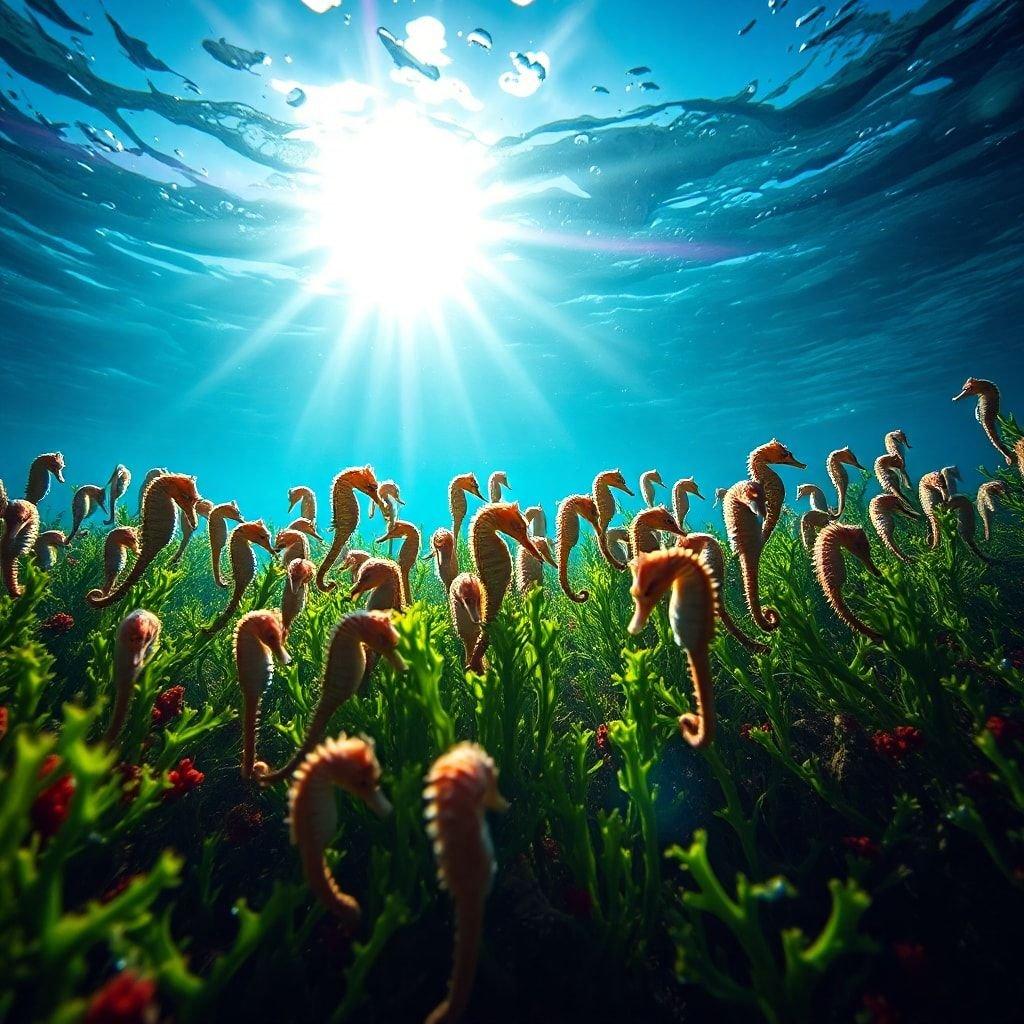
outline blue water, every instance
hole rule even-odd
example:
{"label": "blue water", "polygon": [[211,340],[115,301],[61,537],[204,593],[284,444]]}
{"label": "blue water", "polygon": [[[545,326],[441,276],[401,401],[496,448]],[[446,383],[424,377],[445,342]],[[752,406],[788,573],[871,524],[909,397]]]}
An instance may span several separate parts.
{"label": "blue water", "polygon": [[[911,439],[910,475],[959,463],[969,490],[975,466],[993,455],[957,391],[968,374],[998,381],[1008,408],[1024,409],[1021,167],[1024,114],[1024,19],[1020,2],[835,3],[799,30],[794,22],[816,4],[792,1],[774,15],[764,0],[650,2],[347,2],[318,15],[301,0],[135,2],[70,0],[60,7],[91,35],[59,26],[52,1],[0,3],[0,390],[1,474],[13,494],[38,451],[63,450],[70,483],[103,482],[121,461],[140,479],[152,465],[198,474],[199,490],[217,502],[236,497],[246,515],[282,522],[289,485],[326,486],[338,468],[365,461],[402,484],[410,517],[429,528],[446,518],[446,483],[455,472],[507,470],[516,499],[547,504],[588,487],[597,470],[619,466],[630,480],[656,466],[667,481],[694,474],[706,495],[742,477],[749,449],[777,435],[811,468],[798,478],[825,484],[824,455],[847,443],[868,466],[888,429],[903,428]],[[410,193],[448,168],[467,193],[464,207],[434,209],[430,231],[395,217]],[[410,39],[409,21],[436,18],[446,36],[423,70],[397,67],[376,29]],[[448,274],[446,251],[464,216],[487,229],[468,260]],[[394,159],[368,183],[358,154],[383,124]],[[202,43],[222,38],[243,51],[240,68],[224,65]],[[401,296],[427,281],[433,291],[408,308]],[[494,38],[489,52],[465,38],[480,27]],[[498,83],[526,68],[522,96]],[[324,163],[343,139],[347,156]]]}

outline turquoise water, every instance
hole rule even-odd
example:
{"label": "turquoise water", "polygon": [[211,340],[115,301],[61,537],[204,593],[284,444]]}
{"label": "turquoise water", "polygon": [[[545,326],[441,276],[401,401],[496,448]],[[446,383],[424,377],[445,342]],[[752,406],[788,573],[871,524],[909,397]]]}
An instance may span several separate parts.
{"label": "turquoise water", "polygon": [[132,467],[137,485],[151,465],[197,474],[200,491],[217,501],[236,498],[247,516],[283,521],[288,486],[309,483],[322,494],[338,468],[365,461],[401,483],[411,518],[430,528],[446,518],[446,484],[456,472],[506,470],[516,499],[548,506],[615,465],[631,480],[655,466],[667,481],[694,474],[705,495],[742,477],[748,450],[776,435],[811,467],[800,479],[825,483],[824,455],[847,443],[868,466],[888,429],[903,428],[911,439],[910,475],[959,463],[971,491],[975,466],[993,455],[957,392],[968,374],[998,381],[1007,407],[1021,409],[1022,127],[1024,120],[1024,23],[1019,2],[834,3],[797,28],[817,4],[658,2],[347,3],[318,15],[302,0],[149,3],[35,0],[0,4],[0,332],[2,475],[17,494],[22,470],[39,451],[63,450],[70,483],[104,482],[118,461]]}

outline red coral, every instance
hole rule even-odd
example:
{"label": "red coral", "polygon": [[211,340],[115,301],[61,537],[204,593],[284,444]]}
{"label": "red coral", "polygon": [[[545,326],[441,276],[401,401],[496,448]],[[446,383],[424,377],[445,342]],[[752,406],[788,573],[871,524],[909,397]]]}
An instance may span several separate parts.
{"label": "red coral", "polygon": [[924,737],[920,729],[913,726],[897,726],[892,732],[876,731],[871,738],[872,746],[876,753],[896,763],[902,763],[910,754],[920,750],[924,745]]}
{"label": "red coral", "polygon": [[157,695],[152,710],[152,722],[154,727],[161,727],[181,715],[184,707],[185,688],[181,685],[175,685],[163,691]]}
{"label": "red coral", "polygon": [[842,843],[852,854],[866,860],[875,860],[880,854],[880,848],[877,843],[867,836],[847,836],[842,838]]}
{"label": "red coral", "polygon": [[74,628],[75,622],[74,618],[67,612],[57,612],[52,615],[41,623],[42,628],[55,635],[62,635],[67,633]]}
{"label": "red coral", "polygon": [[237,845],[241,845],[255,837],[263,828],[265,819],[259,807],[250,804],[240,803],[231,808],[225,816],[224,823],[225,834],[228,840]]}
{"label": "red coral", "polygon": [[1006,747],[1021,740],[1024,735],[1024,729],[1019,721],[998,715],[992,715],[987,718],[985,725],[986,730],[993,736],[997,744],[1001,747]]}
{"label": "red coral", "polygon": [[[49,839],[57,832],[68,816],[71,802],[75,789],[75,781],[72,775],[66,773],[44,789],[36,796],[31,809],[31,817],[34,828],[45,839]],[[39,778],[46,778],[60,765],[60,758],[55,754],[49,754],[40,767]]]}
{"label": "red coral", "polygon": [[193,758],[182,758],[177,767],[168,772],[168,779],[172,787],[164,793],[164,799],[169,801],[178,799],[195,789],[204,782],[205,774],[195,768]]}
{"label": "red coral", "polygon": [[122,775],[122,802],[126,804],[132,803],[138,795],[141,784],[142,772],[142,766],[123,762],[117,765],[116,770]]}
{"label": "red coral", "polygon": [[739,733],[744,740],[753,741],[752,735],[755,731],[759,732],[763,732],[770,736],[773,735],[773,730],[770,722],[765,722],[758,725],[750,723],[745,723],[740,726]]}
{"label": "red coral", "polygon": [[154,981],[138,977],[133,971],[125,970],[109,981],[93,995],[84,1019],[84,1024],[143,1024],[155,1020],[157,1012],[154,1002],[156,986]]}
{"label": "red coral", "polygon": [[595,744],[599,753],[606,764],[610,763],[612,756],[612,747],[609,735],[609,728],[607,724],[602,723],[597,726],[595,733]]}
{"label": "red coral", "polygon": [[8,707],[4,706],[0,706],[0,741],[2,741],[8,731],[9,717]]}

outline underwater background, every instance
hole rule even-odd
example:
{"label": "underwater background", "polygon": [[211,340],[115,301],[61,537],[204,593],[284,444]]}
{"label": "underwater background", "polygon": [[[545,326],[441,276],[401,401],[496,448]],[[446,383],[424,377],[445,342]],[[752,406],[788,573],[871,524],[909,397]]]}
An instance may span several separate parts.
{"label": "underwater background", "polygon": [[[267,515],[295,479],[323,488],[338,467],[359,461],[399,480],[425,525],[443,518],[447,480],[468,468],[504,467],[519,499],[549,503],[611,464],[632,478],[650,465],[695,476],[706,492],[735,478],[747,450],[774,434],[811,465],[840,443],[868,452],[882,429],[904,428],[924,463],[977,465],[970,429],[947,392],[969,374],[999,381],[1005,392],[1021,385],[1021,118],[1024,94],[1019,3],[836,4],[797,29],[793,22],[817,7],[743,3],[347,3],[319,15],[302,2],[79,2],[65,8],[78,32],[21,3],[0,3],[0,364],[5,385],[0,417],[8,463],[27,464],[41,448],[64,450],[73,483],[106,476],[111,455],[132,466],[183,466]],[[386,117],[411,103],[450,144],[434,174],[471,162],[486,207],[454,204],[439,222],[406,233],[389,209],[418,176],[421,132]],[[393,175],[366,200],[378,207],[349,242],[340,216],[324,237],[323,203],[362,184],[317,155],[384,118]],[[402,295],[463,211],[490,228],[457,295],[446,293],[443,245],[434,299],[403,311]],[[382,253],[369,299],[319,274],[337,247],[362,246],[377,222],[393,248],[412,250],[394,282]],[[429,17],[443,26],[419,43],[449,61],[437,82],[393,60],[377,33]],[[551,71],[515,96],[498,85],[512,51],[544,51]],[[478,26],[494,38],[490,51],[465,39]],[[236,46],[216,60],[202,40]]]}

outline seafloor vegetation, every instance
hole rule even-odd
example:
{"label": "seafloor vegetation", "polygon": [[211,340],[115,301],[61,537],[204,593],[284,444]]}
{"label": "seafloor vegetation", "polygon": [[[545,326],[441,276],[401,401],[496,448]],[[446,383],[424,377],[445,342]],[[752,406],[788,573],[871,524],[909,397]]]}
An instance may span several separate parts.
{"label": "seafloor vegetation", "polygon": [[[313,899],[287,826],[289,785],[241,777],[241,700],[230,628],[204,633],[227,599],[211,580],[209,544],[197,535],[175,567],[170,544],[127,598],[99,611],[83,599],[102,579],[104,531],[97,513],[46,572],[30,557],[21,561],[22,597],[0,599],[0,1021],[119,1022],[150,1020],[422,1020],[444,996],[452,958],[453,902],[440,887],[423,816],[424,776],[458,740],[476,740],[495,761],[507,812],[488,815],[496,864],[468,1021],[752,1020],[885,1022],[1020,1018],[1024,937],[1024,646],[1020,560],[1024,550],[1024,497],[1020,472],[997,457],[1006,491],[981,559],[962,542],[951,510],[937,509],[942,537],[933,550],[919,522],[900,525],[901,562],[877,543],[866,516],[867,473],[852,484],[842,520],[868,528],[879,577],[848,558],[845,597],[881,642],[849,630],[826,602],[789,509],[761,555],[761,598],[782,620],[753,654],[719,629],[711,649],[717,732],[701,749],[681,740],[676,720],[693,706],[690,673],[662,603],[641,633],[631,637],[630,573],[615,571],[588,540],[569,573],[591,596],[583,605],[566,599],[550,572],[543,588],[508,596],[488,630],[487,671],[468,674],[433,565],[420,559],[412,573],[413,606],[394,617],[403,672],[383,658],[332,718],[326,734],[372,737],[392,813],[381,818],[340,788],[327,860],[339,887],[357,899],[363,913],[353,929]],[[280,766],[296,751],[314,711],[333,627],[355,604],[344,584],[325,594],[314,588],[286,639],[292,662],[278,666],[263,698],[259,759]],[[162,620],[159,643],[137,677],[123,730],[107,745],[119,623],[137,607]],[[240,612],[279,605],[286,571],[272,561],[259,570]],[[744,602],[731,558],[723,598],[738,619]],[[1009,445],[1021,436],[1011,417],[1000,422]]]}

